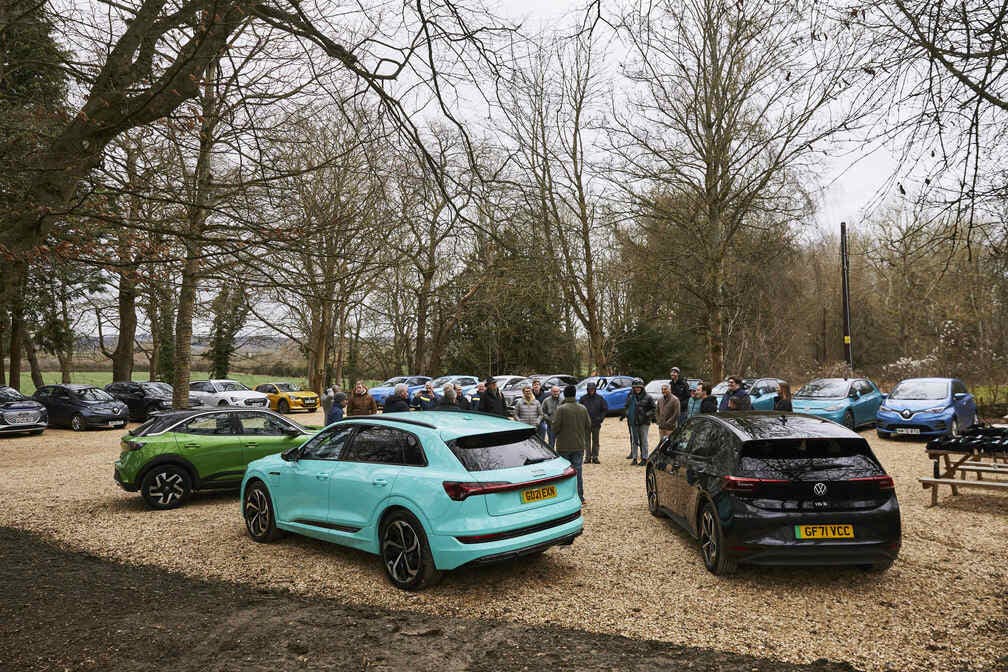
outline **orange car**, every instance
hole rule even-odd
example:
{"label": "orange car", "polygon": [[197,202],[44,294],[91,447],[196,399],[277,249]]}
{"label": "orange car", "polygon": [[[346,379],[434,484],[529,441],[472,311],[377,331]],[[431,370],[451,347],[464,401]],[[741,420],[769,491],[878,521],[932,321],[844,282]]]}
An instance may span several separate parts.
{"label": "orange car", "polygon": [[270,408],[281,413],[288,413],[296,410],[315,411],[319,405],[319,398],[317,394],[311,391],[303,391],[298,385],[287,382],[277,382],[258,385],[254,390],[267,395]]}

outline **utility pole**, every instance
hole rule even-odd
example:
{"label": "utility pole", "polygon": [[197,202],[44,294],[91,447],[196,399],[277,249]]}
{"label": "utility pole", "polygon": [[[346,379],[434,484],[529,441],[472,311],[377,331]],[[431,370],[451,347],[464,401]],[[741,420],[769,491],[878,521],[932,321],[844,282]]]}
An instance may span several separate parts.
{"label": "utility pole", "polygon": [[854,366],[852,350],[850,318],[849,275],[849,264],[846,225],[845,221],[840,223],[840,242],[842,285],[843,336],[845,359],[852,374],[854,370]]}

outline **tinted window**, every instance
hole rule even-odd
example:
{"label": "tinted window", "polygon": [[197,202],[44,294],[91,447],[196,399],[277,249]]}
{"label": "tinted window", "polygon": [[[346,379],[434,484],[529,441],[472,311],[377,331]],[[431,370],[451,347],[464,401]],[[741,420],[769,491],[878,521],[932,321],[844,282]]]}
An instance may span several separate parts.
{"label": "tinted window", "polygon": [[676,433],[672,435],[672,443],[669,449],[675,451],[684,453],[688,451],[690,440],[699,423],[693,422],[685,426]]}
{"label": "tinted window", "polygon": [[302,448],[300,454],[301,459],[335,460],[339,458],[348,439],[353,432],[354,427],[342,427],[321,433],[306,443]]}
{"label": "tinted window", "polygon": [[69,401],[70,399],[70,394],[68,390],[61,388],[56,388],[52,390],[51,397],[58,400]]}
{"label": "tinted window", "polygon": [[291,428],[289,425],[276,417],[265,413],[259,413],[251,414],[245,413],[239,415],[243,434],[247,435],[270,436],[277,436],[282,435]]}
{"label": "tinted window", "polygon": [[449,442],[448,446],[468,471],[485,471],[510,468],[547,461],[557,457],[537,435],[535,428],[524,429],[475,435],[461,437]]}
{"label": "tinted window", "polygon": [[232,414],[227,412],[221,412],[198,416],[181,425],[176,431],[187,434],[200,435],[232,435],[237,433]]}
{"label": "tinted window", "polygon": [[966,394],[967,390],[964,384],[960,381],[957,380],[952,382],[952,388],[953,394]]}
{"label": "tinted window", "polygon": [[34,397],[41,400],[47,400],[51,397],[52,389],[48,387],[44,387],[39,389],[35,391]]}
{"label": "tinted window", "polygon": [[850,385],[846,380],[832,379],[820,379],[805,384],[794,396],[806,398],[842,398],[848,396]]}
{"label": "tinted window", "polygon": [[385,464],[401,464],[403,456],[402,451],[403,446],[398,431],[382,427],[368,427],[357,431],[349,448],[342,452],[340,459],[344,461],[363,462]]}
{"label": "tinted window", "polygon": [[190,389],[194,391],[205,392],[214,392],[214,387],[209,383],[203,382],[190,383]]}
{"label": "tinted window", "polygon": [[128,433],[134,436],[143,436],[160,432],[175,424],[179,419],[177,415],[171,414],[156,415]]}
{"label": "tinted window", "polygon": [[140,383],[138,386],[148,394],[172,396],[174,391],[172,387],[166,383],[162,382],[147,382],[145,383]]}
{"label": "tinted window", "polygon": [[719,449],[718,442],[721,436],[716,425],[712,422],[706,421],[696,423],[695,430],[690,443],[689,450],[690,456],[702,459],[708,459],[713,457]]}
{"label": "tinted window", "polygon": [[104,401],[109,401],[113,399],[110,394],[99,388],[94,387],[90,388],[87,388],[77,391],[76,396],[83,401],[91,401],[95,402]]}
{"label": "tinted window", "polygon": [[864,439],[834,439],[816,438],[812,439],[789,439],[769,441],[754,441],[743,443],[740,453],[739,475],[795,480],[839,480],[881,474],[882,470]]}

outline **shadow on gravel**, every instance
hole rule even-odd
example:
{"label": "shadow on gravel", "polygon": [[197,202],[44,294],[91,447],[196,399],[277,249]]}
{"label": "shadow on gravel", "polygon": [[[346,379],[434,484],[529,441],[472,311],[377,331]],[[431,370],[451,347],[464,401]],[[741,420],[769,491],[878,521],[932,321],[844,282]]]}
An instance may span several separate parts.
{"label": "shadow on gravel", "polygon": [[506,622],[442,617],[349,606],[333,600],[306,598],[245,585],[195,580],[156,568],[122,565],[81,553],[65,551],[28,532],[0,527],[0,661],[4,670],[132,670],[169,669],[173,672],[223,670],[250,672],[270,670],[508,670],[610,670],[831,671],[852,670],[847,664],[821,661],[802,666],[722,652],[544,626],[532,627]]}

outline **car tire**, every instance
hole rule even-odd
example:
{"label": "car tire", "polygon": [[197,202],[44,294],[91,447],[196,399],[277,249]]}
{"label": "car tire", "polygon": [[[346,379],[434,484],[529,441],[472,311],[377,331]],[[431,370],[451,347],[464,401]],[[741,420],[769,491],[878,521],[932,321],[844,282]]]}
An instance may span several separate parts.
{"label": "car tire", "polygon": [[277,405],[277,410],[282,414],[286,414],[290,413],[290,405],[286,399],[280,399]]}
{"label": "car tire", "polygon": [[848,428],[852,430],[856,430],[856,428],[853,414],[849,409],[845,414],[843,420],[843,425]]}
{"label": "car tire", "polygon": [[87,428],[87,424],[85,418],[79,413],[75,413],[71,419],[70,425],[72,430],[78,432],[83,431]]}
{"label": "car tire", "polygon": [[880,430],[876,429],[876,433],[878,438],[883,439],[890,439],[892,434],[888,432],[884,432]]}
{"label": "car tire", "polygon": [[414,515],[405,510],[397,510],[386,517],[382,523],[379,536],[380,552],[387,576],[392,584],[399,589],[409,591],[418,591],[437,584],[443,575],[436,567],[423,527]]}
{"label": "car tire", "polygon": [[953,414],[952,418],[949,432],[951,436],[956,437],[960,436],[960,429],[958,420],[957,415]]}
{"label": "car tire", "polygon": [[656,485],[656,478],[653,467],[648,466],[646,474],[646,489],[649,513],[653,516],[661,518],[662,516]]}
{"label": "car tire", "polygon": [[707,570],[716,575],[730,575],[737,569],[737,563],[726,555],[724,547],[724,538],[720,520],[716,510],[710,502],[706,502],[701,510],[698,527],[701,556]]}
{"label": "car tire", "polygon": [[191,494],[191,479],[188,472],[182,467],[173,464],[157,465],[146,473],[141,483],[141,494],[149,507],[158,510],[166,510],[176,508],[185,502]]}
{"label": "car tire", "polygon": [[283,532],[276,527],[275,512],[269,492],[264,483],[256,481],[247,486],[243,503],[243,515],[249,535],[256,543],[268,543],[278,540],[283,536]]}
{"label": "car tire", "polygon": [[217,405],[219,406],[217,407],[224,407],[228,406],[228,405],[227,401],[223,400],[220,400]]}

